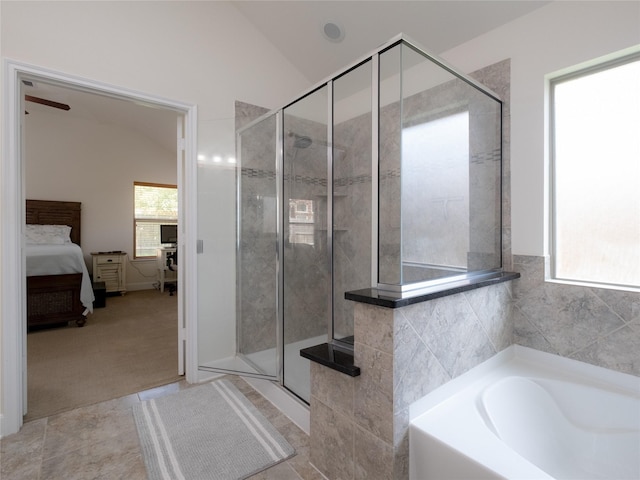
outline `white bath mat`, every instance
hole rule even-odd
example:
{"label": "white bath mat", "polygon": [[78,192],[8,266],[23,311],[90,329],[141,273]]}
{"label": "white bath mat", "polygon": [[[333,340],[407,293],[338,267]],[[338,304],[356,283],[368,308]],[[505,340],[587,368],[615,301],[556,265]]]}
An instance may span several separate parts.
{"label": "white bath mat", "polygon": [[146,401],[134,406],[134,414],[149,480],[183,479],[188,480],[220,479],[225,480],[245,478],[289,458],[295,454],[295,450],[239,390],[227,380],[219,380],[204,385],[187,389],[171,395]]}

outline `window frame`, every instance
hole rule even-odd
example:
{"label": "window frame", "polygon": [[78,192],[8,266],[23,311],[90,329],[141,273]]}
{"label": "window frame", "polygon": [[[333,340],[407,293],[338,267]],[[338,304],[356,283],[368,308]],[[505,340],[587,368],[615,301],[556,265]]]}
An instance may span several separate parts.
{"label": "window frame", "polygon": [[171,224],[175,222],[177,226],[179,223],[179,213],[178,206],[176,206],[176,219],[170,219],[165,218],[143,219],[141,220],[136,217],[136,195],[135,191],[137,186],[162,188],[175,189],[178,194],[178,186],[175,184],[163,184],[159,183],[134,181],[133,216],[133,260],[144,260],[155,259],[157,255],[147,255],[143,256],[137,255],[137,225],[140,220],[143,223],[164,223]]}
{"label": "window frame", "polygon": [[570,72],[548,78],[548,149],[548,222],[549,262],[546,280],[551,282],[565,284],[626,291],[640,292],[640,285],[619,284],[560,277],[557,272],[558,248],[558,231],[557,206],[558,190],[556,168],[557,164],[556,151],[556,136],[555,87],[566,82],[622,66],[631,63],[640,61],[640,50],[632,53],[579,68]]}

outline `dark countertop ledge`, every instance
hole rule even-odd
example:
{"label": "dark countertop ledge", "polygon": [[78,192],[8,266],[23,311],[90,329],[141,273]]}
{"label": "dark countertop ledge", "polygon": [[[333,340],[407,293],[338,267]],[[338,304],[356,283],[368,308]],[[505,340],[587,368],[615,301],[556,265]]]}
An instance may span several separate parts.
{"label": "dark countertop ledge", "polygon": [[[448,286],[442,285],[439,290],[410,294],[410,292],[397,298],[390,296],[388,292],[383,292],[370,288],[347,292],[345,294],[346,299],[388,308],[398,308],[439,298],[520,278],[520,274],[513,272],[503,272],[493,277],[456,283]],[[352,354],[326,343],[299,350],[301,356],[315,362],[353,377],[360,376],[360,368],[354,365],[354,358]]]}
{"label": "dark countertop ledge", "polygon": [[360,368],[354,365],[354,358],[352,354],[336,348],[332,344],[325,343],[300,350],[300,355],[305,358],[353,377],[360,376]]}
{"label": "dark countertop ledge", "polygon": [[520,273],[514,272],[502,272],[493,277],[474,280],[472,279],[461,282],[457,282],[448,286],[446,284],[438,287],[432,291],[415,293],[409,292],[395,296],[391,292],[386,292],[373,288],[369,288],[346,292],[345,299],[387,308],[399,308],[467,291],[513,280],[520,278]]}

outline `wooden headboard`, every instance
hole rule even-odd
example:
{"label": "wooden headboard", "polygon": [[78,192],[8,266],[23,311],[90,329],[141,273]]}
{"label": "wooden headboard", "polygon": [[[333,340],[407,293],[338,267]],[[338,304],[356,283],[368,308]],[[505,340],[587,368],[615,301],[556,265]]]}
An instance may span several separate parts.
{"label": "wooden headboard", "polygon": [[70,235],[71,241],[77,245],[81,245],[81,202],[32,200],[26,199],[26,224],[51,225],[67,225],[72,227]]}

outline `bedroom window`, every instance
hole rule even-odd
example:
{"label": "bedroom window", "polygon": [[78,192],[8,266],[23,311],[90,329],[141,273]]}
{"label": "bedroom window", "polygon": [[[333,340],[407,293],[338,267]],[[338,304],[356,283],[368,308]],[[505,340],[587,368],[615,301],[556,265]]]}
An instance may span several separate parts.
{"label": "bedroom window", "polygon": [[134,182],[134,229],[135,233],[134,244],[135,258],[143,258],[156,257],[156,249],[161,246],[160,237],[160,224],[178,224],[178,193],[177,186],[139,182]]}
{"label": "bedroom window", "polygon": [[640,285],[640,165],[640,54],[628,57],[553,79],[550,84],[551,115],[552,229],[552,276],[553,280],[604,287],[637,290]]}

